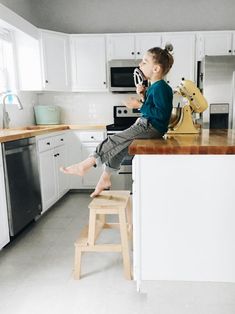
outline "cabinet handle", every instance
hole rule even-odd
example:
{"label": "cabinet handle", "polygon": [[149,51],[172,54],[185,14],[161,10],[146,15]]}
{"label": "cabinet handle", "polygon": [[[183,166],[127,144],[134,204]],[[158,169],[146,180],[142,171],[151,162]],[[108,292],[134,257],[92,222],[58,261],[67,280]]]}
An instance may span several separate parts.
{"label": "cabinet handle", "polygon": [[54,154],[54,157],[57,157],[57,154]]}
{"label": "cabinet handle", "polygon": [[106,85],[106,82],[103,82],[104,85]]}
{"label": "cabinet handle", "polygon": [[132,55],[134,55],[134,52],[131,52]]}
{"label": "cabinet handle", "polygon": [[167,81],[168,85],[170,82],[168,79]]}
{"label": "cabinet handle", "polygon": [[50,145],[50,142],[45,143],[48,145]]}
{"label": "cabinet handle", "polygon": [[45,80],[45,83],[48,83],[48,80]]}
{"label": "cabinet handle", "polygon": [[94,139],[94,136],[91,136],[91,139]]}
{"label": "cabinet handle", "polygon": [[140,55],[140,52],[137,52],[138,55]]}
{"label": "cabinet handle", "polygon": [[61,137],[60,141],[64,141],[63,137],[62,139]]}
{"label": "cabinet handle", "polygon": [[231,50],[227,51],[230,53],[233,51]]}

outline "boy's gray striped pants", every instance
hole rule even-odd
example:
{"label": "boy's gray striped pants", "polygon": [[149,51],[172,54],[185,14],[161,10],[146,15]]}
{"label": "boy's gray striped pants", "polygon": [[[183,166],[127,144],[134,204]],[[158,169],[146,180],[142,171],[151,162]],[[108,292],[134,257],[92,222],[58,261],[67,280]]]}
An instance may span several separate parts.
{"label": "boy's gray striped pants", "polygon": [[105,164],[105,170],[108,172],[115,172],[119,170],[122,161],[124,157],[128,155],[128,147],[134,139],[146,139],[161,138],[164,134],[159,132],[149,123],[147,119],[141,117],[136,120],[135,124],[123,131],[119,133],[112,135],[108,136],[105,140],[96,147],[96,150],[91,156],[95,157],[97,166],[102,165],[100,164]]}

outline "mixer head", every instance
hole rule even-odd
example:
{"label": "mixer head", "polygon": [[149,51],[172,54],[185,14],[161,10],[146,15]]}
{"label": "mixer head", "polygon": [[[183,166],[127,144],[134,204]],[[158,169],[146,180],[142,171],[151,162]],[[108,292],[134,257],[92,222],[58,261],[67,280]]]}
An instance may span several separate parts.
{"label": "mixer head", "polygon": [[204,112],[207,109],[208,105],[207,101],[195,84],[193,81],[187,80],[182,80],[178,87],[176,88],[176,92],[182,96],[188,99],[189,103],[190,106],[193,112],[200,113]]}
{"label": "mixer head", "polygon": [[143,85],[145,80],[146,80],[146,79],[143,73],[139,68],[135,68],[134,71],[133,76],[134,74],[134,80],[135,86],[139,85]]}

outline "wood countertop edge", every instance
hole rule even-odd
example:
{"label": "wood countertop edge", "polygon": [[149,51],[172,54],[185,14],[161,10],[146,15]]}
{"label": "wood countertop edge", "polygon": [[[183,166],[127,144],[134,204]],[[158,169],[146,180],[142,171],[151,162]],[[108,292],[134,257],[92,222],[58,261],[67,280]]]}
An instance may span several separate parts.
{"label": "wood countertop edge", "polygon": [[235,155],[235,129],[230,129],[226,130],[220,129],[215,130],[203,129],[201,133],[195,134],[183,134],[167,135],[160,139],[137,139],[133,141],[129,147],[129,154],[132,155],[156,154],[157,155]]}
{"label": "wood countertop edge", "polygon": [[152,147],[153,148],[149,147],[148,148],[144,147],[138,147],[130,146],[128,152],[131,155],[234,155],[235,153],[235,146],[206,146],[178,147],[173,147],[169,148],[161,147],[156,148]]}
{"label": "wood countertop edge", "polygon": [[[49,133],[67,130],[105,130],[106,125],[93,125],[89,124],[85,125],[80,124],[82,125],[76,124],[78,125],[51,125],[45,126],[41,129],[28,130],[23,127],[6,129],[1,129],[0,134],[0,143],[2,143],[16,140],[26,138],[33,137]],[[6,134],[1,134],[1,132],[5,133]]]}

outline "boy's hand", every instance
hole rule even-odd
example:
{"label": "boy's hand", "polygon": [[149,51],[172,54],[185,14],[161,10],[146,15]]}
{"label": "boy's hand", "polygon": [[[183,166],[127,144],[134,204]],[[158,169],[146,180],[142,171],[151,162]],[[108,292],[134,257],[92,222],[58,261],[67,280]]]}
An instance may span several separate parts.
{"label": "boy's hand", "polygon": [[136,87],[136,93],[139,95],[144,96],[146,89],[147,88],[143,85],[138,84]]}
{"label": "boy's hand", "polygon": [[133,109],[137,109],[141,107],[142,103],[137,99],[133,97],[131,97],[129,98],[122,103],[128,108]]}

